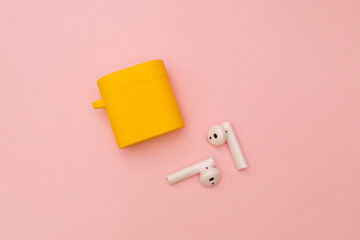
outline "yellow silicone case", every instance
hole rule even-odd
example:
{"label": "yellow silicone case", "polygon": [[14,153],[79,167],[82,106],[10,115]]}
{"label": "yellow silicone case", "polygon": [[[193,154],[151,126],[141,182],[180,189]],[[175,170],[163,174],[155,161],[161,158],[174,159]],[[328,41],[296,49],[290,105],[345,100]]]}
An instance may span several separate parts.
{"label": "yellow silicone case", "polygon": [[93,107],[97,109],[105,107],[119,148],[124,148],[178,129],[184,127],[185,125],[175,98],[164,64],[162,60],[153,60],[109,74],[99,79],[97,83],[102,97],[100,100],[93,102]]}

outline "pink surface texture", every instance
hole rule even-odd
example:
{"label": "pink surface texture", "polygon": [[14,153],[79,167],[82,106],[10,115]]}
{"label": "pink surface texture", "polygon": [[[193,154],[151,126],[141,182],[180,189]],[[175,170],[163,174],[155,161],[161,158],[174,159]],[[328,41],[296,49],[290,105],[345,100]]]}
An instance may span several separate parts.
{"label": "pink surface texture", "polygon": [[[191,239],[302,240],[306,239],[329,240],[341,239],[356,240],[360,238],[360,0],[304,1],[264,0],[216,1],[164,1],[112,1],[96,0],[78,1],[0,0],[0,110],[0,240],[54,240],[137,239],[178,240]],[[186,124],[181,130],[123,150],[118,150],[105,110],[94,110],[90,104],[101,97],[95,81],[103,75],[152,59],[163,59]],[[228,120],[232,122],[249,165],[248,169],[238,172],[226,146],[215,147],[208,143],[205,135],[210,126]],[[218,185],[210,189],[201,185],[197,176],[172,186],[166,180],[166,175],[210,156],[214,158],[223,177]]]}

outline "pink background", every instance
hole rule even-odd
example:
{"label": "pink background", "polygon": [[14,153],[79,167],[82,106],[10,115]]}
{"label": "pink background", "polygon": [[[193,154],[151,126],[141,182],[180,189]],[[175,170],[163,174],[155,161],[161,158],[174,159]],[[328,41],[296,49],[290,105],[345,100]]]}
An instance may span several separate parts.
{"label": "pink background", "polygon": [[[360,0],[314,1],[258,0],[224,1],[144,1],[68,1],[27,1],[1,0],[0,5],[0,110],[0,240],[25,239],[58,240],[127,239],[215,239],[277,240],[332,239],[359,240],[360,234]],[[105,111],[92,109],[91,102],[101,98],[96,83],[97,79],[108,73],[146,61],[159,58],[164,60],[186,124],[184,129],[124,150],[118,150]],[[214,147],[207,142],[205,134],[210,126],[227,120],[232,122],[249,164],[247,171],[237,171],[226,146]],[[222,174],[219,185],[210,189],[202,187],[197,176],[171,187],[164,177],[171,172],[213,155]]]}

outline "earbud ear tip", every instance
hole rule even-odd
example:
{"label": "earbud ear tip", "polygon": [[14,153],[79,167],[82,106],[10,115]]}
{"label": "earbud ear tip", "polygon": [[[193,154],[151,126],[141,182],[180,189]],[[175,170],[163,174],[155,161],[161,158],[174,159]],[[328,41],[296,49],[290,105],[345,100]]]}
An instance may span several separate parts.
{"label": "earbud ear tip", "polygon": [[211,127],[208,132],[207,134],[207,138],[210,143],[217,146],[221,145],[225,143],[227,138],[225,130],[222,126],[218,125],[214,125],[216,126]]}
{"label": "earbud ear tip", "polygon": [[212,168],[206,171],[201,173],[200,176],[200,181],[206,186],[211,187],[217,185],[220,179],[220,171],[216,168]]}

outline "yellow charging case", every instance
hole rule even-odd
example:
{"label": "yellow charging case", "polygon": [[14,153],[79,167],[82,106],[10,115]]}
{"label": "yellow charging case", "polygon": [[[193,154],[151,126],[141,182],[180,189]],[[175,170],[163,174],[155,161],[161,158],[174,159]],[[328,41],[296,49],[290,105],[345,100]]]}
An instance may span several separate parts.
{"label": "yellow charging case", "polygon": [[97,83],[101,94],[102,99],[96,101],[92,104],[95,109],[102,108],[106,109],[116,140],[119,148],[124,148],[176,130],[185,126],[184,122],[175,98],[164,64],[162,60],[153,60],[109,74],[99,79]]}

